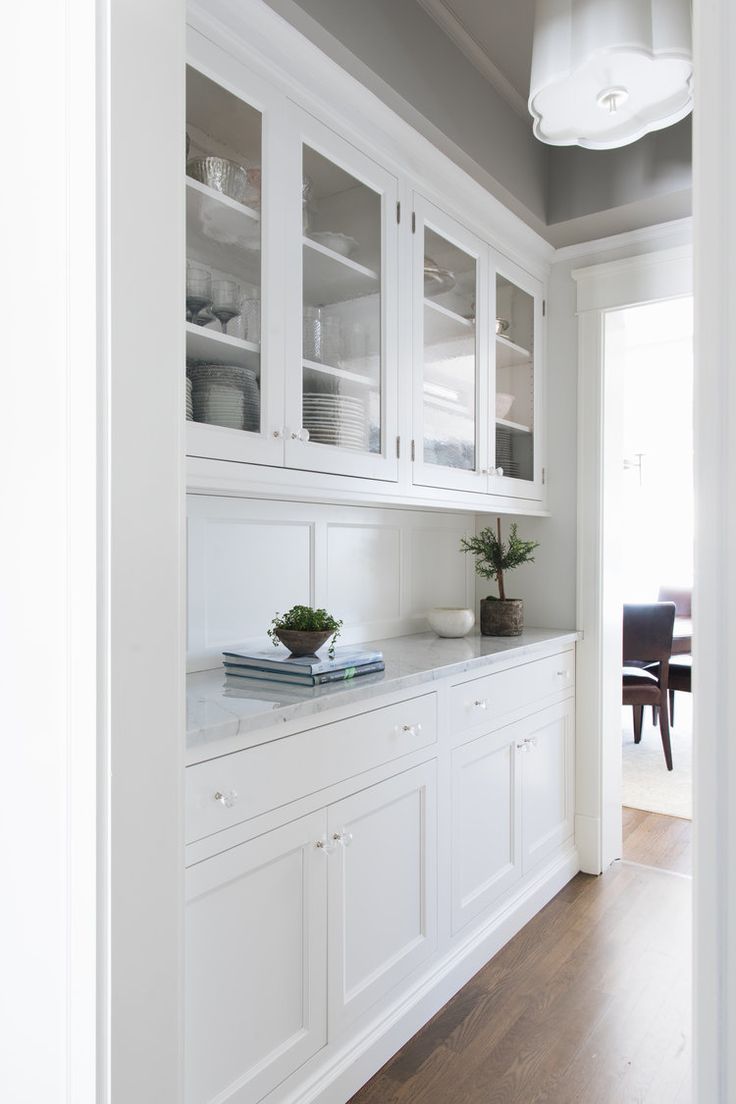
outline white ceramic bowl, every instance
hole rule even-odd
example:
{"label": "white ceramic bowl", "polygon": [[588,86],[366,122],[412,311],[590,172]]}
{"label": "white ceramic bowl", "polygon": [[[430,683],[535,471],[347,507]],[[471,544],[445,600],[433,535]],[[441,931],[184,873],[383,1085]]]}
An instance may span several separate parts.
{"label": "white ceramic bowl", "polygon": [[475,615],[473,610],[465,608],[433,608],[427,612],[427,618],[431,628],[441,637],[446,638],[464,637],[475,625]]}
{"label": "white ceramic bowl", "polygon": [[502,393],[496,393],[496,417],[502,419],[507,418],[515,399],[514,394]]}

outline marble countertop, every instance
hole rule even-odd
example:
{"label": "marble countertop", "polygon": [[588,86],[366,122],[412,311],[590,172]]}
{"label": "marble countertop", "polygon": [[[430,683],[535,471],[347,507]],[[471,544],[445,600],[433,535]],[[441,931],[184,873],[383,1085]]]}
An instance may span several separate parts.
{"label": "marble countertop", "polygon": [[360,646],[384,652],[385,672],[357,678],[353,681],[306,688],[226,675],[222,668],[190,674],[187,679],[187,720],[186,765],[191,765],[279,737],[279,728],[298,720],[310,721],[315,715],[355,705],[398,691],[426,687],[434,681],[467,672],[490,668],[508,659],[533,658],[549,650],[550,645],[566,646],[578,640],[580,634],[574,631],[527,628],[521,636],[513,638],[483,637],[476,633],[459,639],[445,639],[426,633],[368,642]]}

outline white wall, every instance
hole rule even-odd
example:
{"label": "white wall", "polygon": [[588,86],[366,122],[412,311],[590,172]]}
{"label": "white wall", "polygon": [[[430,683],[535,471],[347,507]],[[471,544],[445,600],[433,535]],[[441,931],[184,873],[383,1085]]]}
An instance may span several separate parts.
{"label": "white wall", "polygon": [[326,608],[344,623],[342,642],[351,643],[426,630],[425,611],[432,606],[474,606],[473,566],[459,548],[461,537],[473,532],[474,515],[467,513],[414,511],[192,495],[188,497],[188,663],[190,671],[220,666],[222,649],[236,645],[259,647],[269,644],[265,634],[273,616],[297,603]]}

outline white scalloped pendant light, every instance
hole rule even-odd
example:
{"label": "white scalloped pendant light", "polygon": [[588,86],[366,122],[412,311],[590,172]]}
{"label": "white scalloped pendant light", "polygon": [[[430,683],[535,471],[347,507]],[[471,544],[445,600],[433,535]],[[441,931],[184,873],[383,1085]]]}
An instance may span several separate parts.
{"label": "white scalloped pendant light", "polygon": [[682,119],[692,108],[691,0],[537,0],[536,7],[529,105],[535,137],[549,145],[577,145],[592,149],[607,149],[629,144],[651,131],[666,127]]}

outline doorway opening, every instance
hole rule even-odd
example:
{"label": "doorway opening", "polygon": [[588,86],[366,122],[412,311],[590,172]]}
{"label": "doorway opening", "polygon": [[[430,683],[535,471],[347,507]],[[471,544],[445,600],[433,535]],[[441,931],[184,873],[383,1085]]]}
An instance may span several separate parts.
{"label": "doorway opening", "polygon": [[[607,314],[605,335],[607,363],[618,378],[621,450],[617,504],[620,532],[620,557],[615,568],[622,605],[675,601],[676,610],[667,715],[650,706],[621,706],[623,857],[690,874],[691,866],[692,774],[693,750],[691,676],[693,545],[693,306],[691,296],[624,308]],[[672,769],[667,768],[663,727],[669,741]],[[657,669],[651,667],[638,677],[652,677]]]}

